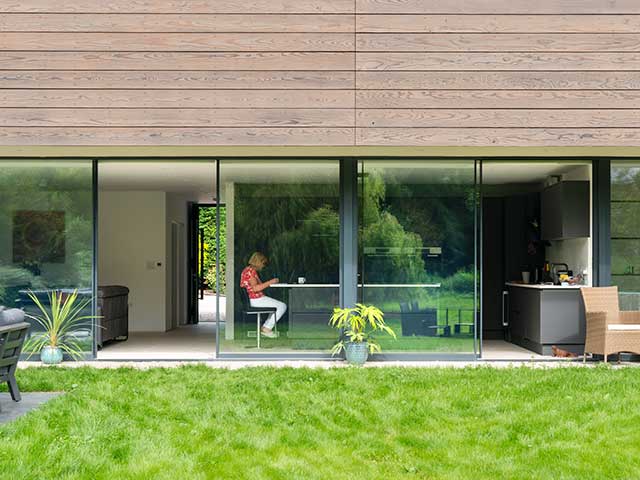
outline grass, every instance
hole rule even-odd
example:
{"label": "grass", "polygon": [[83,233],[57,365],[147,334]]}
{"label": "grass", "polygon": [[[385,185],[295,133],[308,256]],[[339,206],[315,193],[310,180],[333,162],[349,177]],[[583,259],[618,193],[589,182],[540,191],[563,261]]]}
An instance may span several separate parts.
{"label": "grass", "polygon": [[294,369],[252,368],[231,371],[198,366],[173,369],[132,370],[64,369],[56,368],[19,370],[18,379],[23,391],[63,391],[68,392],[26,416],[0,428],[0,477],[15,480],[41,478],[72,479],[356,479],[631,479],[640,478],[640,369],[582,368],[531,369],[521,368],[414,369],[410,368],[342,369]]}

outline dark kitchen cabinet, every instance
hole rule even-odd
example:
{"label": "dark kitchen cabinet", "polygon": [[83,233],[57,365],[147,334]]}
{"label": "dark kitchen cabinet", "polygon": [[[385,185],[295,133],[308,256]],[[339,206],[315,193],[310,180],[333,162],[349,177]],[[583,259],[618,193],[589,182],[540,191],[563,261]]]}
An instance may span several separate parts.
{"label": "dark kitchen cabinet", "polygon": [[588,181],[563,181],[545,189],[541,196],[541,231],[543,240],[555,240],[585,237],[590,237],[590,194]]}
{"label": "dark kitchen cabinet", "polygon": [[585,335],[585,317],[579,289],[565,289],[561,287],[534,287],[514,286],[509,285],[508,290],[508,302],[507,311],[511,340],[515,343],[543,355],[551,355],[551,345],[556,345],[576,353],[582,353]]}

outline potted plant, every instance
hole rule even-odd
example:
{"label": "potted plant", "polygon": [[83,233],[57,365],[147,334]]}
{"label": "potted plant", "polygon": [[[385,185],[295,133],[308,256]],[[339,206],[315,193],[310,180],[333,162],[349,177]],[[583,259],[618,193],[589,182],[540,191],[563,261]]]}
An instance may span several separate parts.
{"label": "potted plant", "polygon": [[383,311],[372,305],[369,306],[357,303],[355,308],[335,308],[329,322],[331,326],[343,330],[343,338],[335,344],[331,351],[333,356],[344,350],[347,362],[356,365],[364,365],[370,353],[381,352],[381,346],[374,340],[374,335],[379,332],[384,333],[396,338],[395,332],[385,323]]}
{"label": "potted plant", "polygon": [[46,307],[32,291],[27,294],[41,312],[35,315],[26,314],[44,329],[27,340],[24,350],[29,352],[28,357],[30,357],[35,353],[39,353],[43,364],[60,364],[64,353],[68,354],[72,359],[77,360],[83,358],[83,350],[75,334],[79,327],[85,322],[99,317],[91,315],[84,315],[85,308],[91,303],[91,298],[79,302],[77,289],[69,293],[65,293],[58,291],[47,292],[49,307]]}

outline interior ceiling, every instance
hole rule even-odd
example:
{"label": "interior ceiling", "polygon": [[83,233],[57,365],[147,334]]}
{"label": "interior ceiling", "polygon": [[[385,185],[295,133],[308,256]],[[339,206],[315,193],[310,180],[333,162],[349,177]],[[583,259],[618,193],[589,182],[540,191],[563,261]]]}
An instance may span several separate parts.
{"label": "interior ceiling", "polygon": [[[100,190],[138,190],[161,191],[180,193],[196,193],[213,195],[216,189],[215,174],[215,161],[193,161],[178,160],[174,161],[105,161],[99,163],[98,178]],[[293,161],[283,160],[279,161],[267,160],[257,161],[221,161],[220,172],[222,182],[253,183],[337,183],[339,176],[339,165],[337,161],[323,161],[303,160]]]}
{"label": "interior ceiling", "polygon": [[[215,194],[215,161],[197,161],[177,160],[173,161],[104,161],[99,163],[98,179],[100,190],[141,190],[196,194],[212,199]],[[264,184],[269,183],[328,183],[337,184],[339,176],[338,162],[333,160],[223,160],[220,167],[221,183],[231,182]],[[378,170],[385,177],[408,183],[446,183],[454,180],[472,183],[474,179],[473,162],[452,160],[433,161],[415,160],[373,160],[363,162],[364,173]],[[580,166],[589,165],[584,162],[550,161],[486,161],[483,165],[483,184],[496,184],[541,183],[549,176],[564,174]]]}

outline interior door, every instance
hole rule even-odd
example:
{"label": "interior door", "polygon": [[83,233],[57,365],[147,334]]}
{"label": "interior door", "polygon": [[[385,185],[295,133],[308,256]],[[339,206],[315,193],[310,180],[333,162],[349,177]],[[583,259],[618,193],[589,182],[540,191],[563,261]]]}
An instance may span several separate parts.
{"label": "interior door", "polygon": [[199,253],[200,249],[199,232],[199,205],[196,203],[189,203],[189,243],[188,247],[189,253],[189,271],[188,294],[189,304],[188,313],[188,324],[197,324],[199,320],[199,290],[200,286],[199,263]]}

